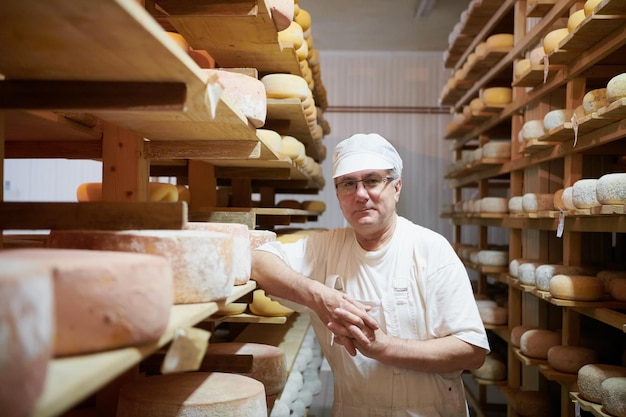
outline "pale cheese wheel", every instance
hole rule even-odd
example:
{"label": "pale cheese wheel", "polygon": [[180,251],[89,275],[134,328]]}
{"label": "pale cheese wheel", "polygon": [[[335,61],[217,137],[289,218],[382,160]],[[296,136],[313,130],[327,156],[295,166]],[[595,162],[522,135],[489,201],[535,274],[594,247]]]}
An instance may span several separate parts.
{"label": "pale cheese wheel", "polygon": [[485,380],[490,380],[497,381],[506,379],[506,365],[501,358],[499,358],[496,354],[491,353],[486,356],[483,364],[478,368],[471,371],[472,375],[477,378]]}
{"label": "pale cheese wheel", "polygon": [[619,205],[626,204],[626,173],[612,173],[604,175],[599,178],[596,184],[596,195],[597,199],[600,204],[614,204]]}
{"label": "pale cheese wheel", "polygon": [[230,295],[235,279],[234,263],[238,261],[238,254],[250,249],[248,245],[244,248],[227,233],[185,230],[140,230],[118,231],[52,230],[48,241],[49,247],[144,253],[159,255],[167,260],[172,268],[174,280],[174,304],[183,304],[215,301],[224,299]]}
{"label": "pale cheese wheel", "polygon": [[[199,371],[208,372],[224,372],[235,373],[249,377],[261,382],[265,386],[265,395],[274,395],[279,393],[285,386],[288,371],[287,367],[285,354],[283,350],[275,346],[257,343],[224,342],[222,343],[210,343],[205,354],[205,358],[212,359],[200,366]],[[245,358],[251,356],[251,366],[244,371],[241,367],[236,366],[238,356]],[[220,361],[219,357],[226,357],[233,358],[233,361]]]}
{"label": "pale cheese wheel", "polygon": [[549,112],[545,115],[543,120],[544,124],[544,130],[549,131],[558,127],[563,126],[565,122],[570,122],[573,114],[573,110],[567,109],[557,109]]}
{"label": "pale cheese wheel", "polygon": [[214,314],[222,316],[237,315],[244,313],[247,308],[247,303],[240,303],[234,302],[236,303],[229,303],[222,306],[218,308],[217,312]]}
{"label": "pale cheese wheel", "polygon": [[251,251],[249,248],[250,237],[248,228],[245,224],[233,223],[205,222],[190,222],[186,223],[184,230],[190,230],[225,233],[231,236],[234,244],[239,250],[236,255],[237,259],[232,266],[234,278],[234,285],[243,285],[249,281],[251,272]]}
{"label": "pale cheese wheel", "polygon": [[[302,44],[296,50],[296,55],[299,61],[305,61],[308,55],[308,45],[306,42],[302,42]],[[306,74],[304,74],[304,78],[307,79]]]}
{"label": "pale cheese wheel", "polygon": [[553,276],[549,283],[549,290],[551,295],[556,298],[560,299],[578,301],[593,301],[602,299],[604,295],[604,286],[602,281],[595,276],[581,275],[574,275],[558,274]]}
{"label": "pale cheese wheel", "polygon": [[567,210],[575,210],[576,208],[573,201],[573,187],[569,186],[571,187],[566,187],[563,191],[562,196],[562,200],[563,204]]}
{"label": "pale cheese wheel", "polygon": [[545,135],[545,129],[544,125],[543,120],[529,120],[524,123],[521,131],[523,140],[526,141],[537,139]]}
{"label": "pale cheese wheel", "polygon": [[535,285],[535,270],[539,263],[535,262],[527,262],[520,265],[518,269],[518,278],[520,283],[524,285],[528,285],[533,286]]}
{"label": "pale cheese wheel", "polygon": [[579,10],[578,10],[571,14],[568,19],[567,24],[568,31],[571,33],[572,32],[580,25],[585,18],[586,16],[584,8]]}
{"label": "pale cheese wheel", "polygon": [[601,402],[605,410],[610,414],[617,417],[626,417],[626,376],[620,377],[610,377],[604,380],[601,385]]}
{"label": "pale cheese wheel", "polygon": [[554,193],[553,202],[554,208],[558,210],[566,210],[565,203],[564,205],[563,197],[564,189],[559,189]]}
{"label": "pale cheese wheel", "polygon": [[554,198],[552,194],[547,194],[525,193],[522,198],[522,206],[524,211],[528,213],[534,213],[538,211],[545,211],[554,210]]}
{"label": "pale cheese wheel", "polygon": [[117,412],[116,417],[144,417],[148,416],[173,417],[222,416],[237,417],[267,417],[267,408],[265,391],[262,383],[252,378],[236,374],[215,372],[211,373],[202,372],[185,373],[153,376],[131,382],[122,386],[119,392]]}
{"label": "pale cheese wheel", "polygon": [[304,36],[302,27],[295,21],[291,21],[288,27],[278,32],[278,39],[281,44],[286,45],[290,44],[293,45],[294,50],[298,48],[304,43]]}
{"label": "pale cheese wheel", "polygon": [[545,50],[544,49],[542,45],[531,50],[529,54],[529,59],[531,66],[537,66],[542,64],[543,59],[546,54]]}
{"label": "pale cheese wheel", "polygon": [[574,206],[578,209],[584,209],[599,206],[601,205],[597,198],[596,188],[598,180],[596,179],[582,179],[575,182],[572,188],[572,201]]}
{"label": "pale cheese wheel", "polygon": [[512,48],[514,45],[514,38],[513,34],[502,33],[500,34],[496,34],[489,36],[486,40],[487,45],[489,49],[503,49]]}
{"label": "pale cheese wheel", "polygon": [[508,210],[508,199],[501,197],[485,197],[481,199],[481,211],[489,213],[506,213]]}
{"label": "pale cheese wheel", "polygon": [[217,75],[217,80],[223,87],[222,97],[229,103],[241,111],[251,124],[257,128],[262,127],[265,123],[267,112],[267,96],[264,83],[257,79],[249,75],[241,73],[224,70],[214,69],[203,69],[203,71],[211,75]]}
{"label": "pale cheese wheel", "polygon": [[49,361],[52,356],[54,333],[54,291],[50,269],[30,260],[15,259],[1,254],[11,250],[0,251],[0,330],[0,371],[0,403],[2,407],[2,414],[8,417],[20,417],[30,415],[43,391]]}
{"label": "pale cheese wheel", "polygon": [[253,250],[263,245],[263,244],[276,241],[276,236],[277,238],[276,232],[268,230],[249,230],[250,240],[250,246],[251,250]]}
{"label": "pale cheese wheel", "polygon": [[485,106],[483,102],[479,97],[472,99],[469,104],[469,107],[472,112],[479,112],[485,108]]}
{"label": "pale cheese wheel", "polygon": [[591,348],[580,346],[573,346],[555,345],[548,350],[547,359],[550,366],[557,371],[566,373],[577,374],[580,368],[585,365],[595,363],[599,360],[599,356],[598,352]]}
{"label": "pale cheese wheel", "polygon": [[622,98],[626,97],[626,73],[622,73],[610,79],[607,85],[607,99],[611,102],[615,101]]}
{"label": "pale cheese wheel", "polygon": [[[294,311],[291,309],[282,305],[278,302],[273,300],[266,295],[265,291],[261,289],[258,289],[253,292],[253,302],[249,306],[252,313],[261,316],[273,316],[278,317],[291,315]],[[306,235],[301,235],[300,239]]]}
{"label": "pale cheese wheel", "polygon": [[258,138],[268,147],[276,154],[280,154],[282,147],[282,139],[280,134],[273,130],[265,129],[257,129],[256,132]]}
{"label": "pale cheese wheel", "polygon": [[496,325],[505,325],[508,320],[508,311],[506,307],[496,306],[479,306],[478,308],[481,319],[485,324]]}
{"label": "pale cheese wheel", "polygon": [[295,10],[295,3],[291,0],[267,0],[267,8],[271,15],[275,27],[277,31],[281,31],[289,27],[290,23],[294,20]]}
{"label": "pale cheese wheel", "polygon": [[583,96],[583,100],[582,104],[584,113],[587,115],[597,111],[601,108],[609,105],[610,101],[607,96],[607,88],[600,88],[598,89],[590,90]]}
{"label": "pale cheese wheel", "polygon": [[512,89],[507,87],[492,87],[481,90],[480,95],[483,102],[487,107],[491,105],[502,105],[509,104],[512,99]]}
{"label": "pale cheese wheel", "polygon": [[509,263],[507,251],[491,250],[480,250],[477,255],[477,259],[479,264],[487,266],[505,266]]}
{"label": "pale cheese wheel", "polygon": [[304,144],[294,137],[287,135],[283,135],[281,142],[281,150],[279,154],[280,157],[287,157],[291,159],[296,162],[303,162],[306,156],[306,152]]}
{"label": "pale cheese wheel", "polygon": [[476,53],[477,58],[485,58],[489,51],[489,48],[486,42],[480,42],[476,47],[474,52]]}
{"label": "pale cheese wheel", "polygon": [[554,51],[557,50],[560,43],[569,33],[567,27],[563,28],[557,29],[548,33],[543,39],[543,48],[546,54],[549,54]]}
{"label": "pale cheese wheel", "polygon": [[300,100],[304,100],[311,95],[311,91],[308,86],[307,81],[303,78],[297,75],[289,74],[268,74],[262,77],[261,80],[265,87],[267,98],[299,98]]}
{"label": "pale cheese wheel", "polygon": [[508,204],[508,208],[510,213],[522,213],[524,212],[523,207],[523,197],[521,196],[514,196],[509,199]]}
{"label": "pale cheese wheel", "polygon": [[595,7],[603,0],[587,0],[584,4],[583,9],[585,13],[586,16],[593,14]]}
{"label": "pale cheese wheel", "polygon": [[519,277],[519,269],[521,265],[528,263],[533,263],[538,264],[538,261],[530,259],[518,258],[511,260],[509,264],[509,274],[514,277]]}
{"label": "pale cheese wheel", "polygon": [[568,266],[556,264],[545,264],[537,266],[535,270],[535,282],[537,289],[544,291],[550,291],[550,282],[555,275],[584,275],[593,273],[593,268],[581,266]]}
{"label": "pale cheese wheel", "polygon": [[482,146],[482,157],[487,158],[509,158],[511,153],[511,145],[510,141],[491,141]]}
{"label": "pale cheese wheel", "polygon": [[608,292],[611,297],[616,300],[622,302],[626,302],[626,278],[613,278],[608,284]]}
{"label": "pale cheese wheel", "polygon": [[553,417],[552,401],[548,393],[541,391],[520,390],[515,392],[514,397],[514,408],[518,417]]}
{"label": "pale cheese wheel", "polygon": [[[166,260],[159,256],[139,254],[100,251],[40,248],[42,249],[20,249],[0,251],[0,259],[19,259],[47,269],[52,277],[54,288],[54,356],[62,356],[82,354],[156,342],[167,328],[172,302],[172,271]],[[44,303],[45,294],[40,294]]]}
{"label": "pale cheese wheel", "polygon": [[510,336],[510,343],[515,347],[519,348],[521,344],[521,339],[522,335],[526,332],[537,328],[536,326],[524,325],[517,325],[511,329]]}
{"label": "pale cheese wheel", "polygon": [[514,68],[514,75],[515,79],[520,78],[528,72],[531,68],[532,67],[531,62],[529,58],[523,58],[516,62]]}
{"label": "pale cheese wheel", "polygon": [[553,346],[561,344],[561,334],[557,332],[545,329],[530,329],[523,333],[520,338],[520,352],[526,356],[533,358],[543,359],[547,359],[548,350]]}
{"label": "pale cheese wheel", "polygon": [[597,364],[588,364],[581,367],[578,372],[578,381],[577,381],[580,397],[586,400],[596,403],[602,403],[602,384],[604,380],[613,377],[626,377],[626,367],[608,364]]}

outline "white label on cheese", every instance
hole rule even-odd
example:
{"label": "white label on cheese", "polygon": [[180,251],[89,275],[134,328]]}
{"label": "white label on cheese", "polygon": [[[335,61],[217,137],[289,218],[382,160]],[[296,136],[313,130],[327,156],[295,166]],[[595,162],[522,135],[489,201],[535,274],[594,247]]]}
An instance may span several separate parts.
{"label": "white label on cheese", "polygon": [[578,131],[578,119],[576,113],[574,113],[571,118],[572,126],[573,124],[574,136],[574,142],[573,147],[575,147],[577,143]]}
{"label": "white label on cheese", "polygon": [[544,63],[544,77],[543,81],[544,85],[546,83],[549,70],[549,60],[547,55],[544,55],[543,61]]}
{"label": "white label on cheese", "polygon": [[557,237],[560,238],[562,237],[564,230],[564,221],[565,217],[564,212],[562,209],[559,209],[559,221],[557,229]]}

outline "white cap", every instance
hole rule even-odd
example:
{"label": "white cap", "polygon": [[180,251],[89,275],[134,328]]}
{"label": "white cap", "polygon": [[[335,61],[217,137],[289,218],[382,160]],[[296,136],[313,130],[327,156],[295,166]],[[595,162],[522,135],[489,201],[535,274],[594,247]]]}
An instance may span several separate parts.
{"label": "white cap", "polygon": [[372,133],[373,134],[356,134],[342,141],[335,147],[333,155],[333,171],[332,178],[364,170],[393,169],[395,168],[398,174],[401,174],[402,166],[402,161],[398,153],[391,143],[390,143],[380,135]]}

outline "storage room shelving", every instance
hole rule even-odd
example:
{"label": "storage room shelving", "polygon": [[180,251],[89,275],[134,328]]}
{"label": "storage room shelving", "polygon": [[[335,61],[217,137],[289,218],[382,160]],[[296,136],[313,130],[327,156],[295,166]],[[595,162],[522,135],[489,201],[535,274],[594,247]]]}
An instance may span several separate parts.
{"label": "storage room shelving", "polygon": [[[442,91],[442,104],[450,105],[454,112],[459,112],[484,88],[494,86],[513,86],[513,99],[511,103],[481,114],[475,114],[446,135],[456,160],[460,159],[462,151],[479,147],[493,139],[509,138],[511,142],[511,158],[502,160],[481,159],[467,164],[456,164],[446,176],[457,202],[462,199],[464,189],[477,188],[478,198],[494,195],[494,191],[505,186],[509,197],[530,193],[553,193],[587,176],[597,178],[613,169],[624,172],[624,167],[615,163],[615,157],[625,154],[626,122],[623,99],[578,120],[576,138],[574,125],[570,122],[529,143],[519,143],[516,136],[525,121],[542,118],[547,111],[560,108],[576,108],[586,91],[604,86],[611,77],[626,71],[625,51],[626,47],[626,5],[620,0],[603,0],[587,18],[560,43],[557,49],[548,55],[548,69],[532,68],[520,78],[513,79],[513,66],[553,28],[562,27],[570,14],[583,7],[584,1],[569,0],[528,2],[519,0],[500,2],[484,1],[468,12],[467,22],[473,22],[469,29],[462,29],[444,56],[444,65],[454,71],[459,69],[478,43],[495,33],[512,33],[515,40],[513,48],[489,66],[482,66],[481,72],[467,72],[473,77],[471,82],[459,82],[454,89]],[[516,325],[528,323],[550,328],[561,328],[563,344],[578,344],[589,326],[600,327],[619,345],[626,330],[626,304],[615,301],[584,302],[559,300],[544,291],[522,285],[507,272],[487,270],[478,265],[466,265],[479,273],[477,292],[484,293],[494,286],[503,286],[508,292],[508,322],[506,329],[485,327],[507,343],[507,383],[491,382],[507,398],[509,416],[515,415],[514,404],[516,390],[523,386],[534,389],[554,384],[560,392],[560,416],[573,416],[577,407],[596,416],[606,416],[601,406],[580,399],[576,392],[576,376],[554,371],[546,362],[527,358],[509,344],[508,333]],[[487,249],[487,230],[494,228],[508,232],[509,259],[534,258],[546,263],[562,263],[566,265],[591,264],[608,269],[624,257],[624,242],[620,235],[626,232],[626,217],[623,206],[603,206],[597,208],[565,212],[564,219],[558,211],[517,214],[458,213],[452,207],[441,214],[455,224],[456,244],[460,244],[463,233],[469,228],[478,230],[475,248]],[[470,401],[480,415],[489,415],[491,404],[487,404],[484,389]],[[560,221],[565,226],[562,238],[555,237]],[[512,24],[502,26],[512,14]],[[480,386],[490,381],[477,381]]]}
{"label": "storage room shelving", "polygon": [[[0,229],[137,229],[158,228],[181,229],[187,221],[238,221],[250,226],[301,223],[320,215],[314,211],[272,208],[274,193],[284,189],[295,193],[316,194],[323,184],[309,176],[288,158],[278,156],[260,139],[243,114],[220,95],[217,86],[164,32],[169,20],[149,14],[155,3],[130,0],[108,0],[81,4],[66,0],[44,1],[6,1],[0,7],[2,17],[0,55],[1,90],[0,135],[0,161],[13,158],[55,158],[100,160],[103,164],[103,203],[0,202]],[[171,25],[181,21],[191,44],[200,43],[220,60],[220,67],[242,66],[258,73],[285,72],[302,76],[294,48],[280,44],[265,2],[210,2],[196,16],[171,17]],[[59,416],[92,395],[111,396],[108,387],[152,353],[168,344],[178,328],[191,327],[211,318],[219,309],[218,303],[173,306],[167,330],[157,343],[94,354],[51,360],[42,397],[32,415],[37,416]],[[314,141],[306,124],[304,110],[300,101],[269,99],[267,127],[303,141],[309,155],[319,162],[325,157],[322,143]],[[261,317],[249,317],[251,340],[283,346],[290,367],[308,326],[307,317],[295,314],[269,329],[270,341],[254,326],[265,326]],[[174,176],[186,180],[195,193],[191,204],[147,202],[147,186],[150,176]],[[215,189],[218,181],[230,181],[240,207],[219,207]],[[232,31],[214,31],[210,39],[196,34],[192,28],[216,23],[235,29],[236,41]],[[226,304],[250,295],[257,285],[252,281],[234,288]],[[252,208],[251,193],[260,187],[268,207]],[[100,415],[114,415],[114,400],[99,408]],[[326,106],[318,85],[316,91],[319,106]],[[19,237],[34,244],[41,242],[36,236]]]}

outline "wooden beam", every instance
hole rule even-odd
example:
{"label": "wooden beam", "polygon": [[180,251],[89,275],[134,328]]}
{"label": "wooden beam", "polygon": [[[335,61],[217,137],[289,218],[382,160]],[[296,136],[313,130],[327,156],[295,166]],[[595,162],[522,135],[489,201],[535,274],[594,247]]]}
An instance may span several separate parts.
{"label": "wooden beam", "polygon": [[8,141],[5,145],[6,158],[54,158],[77,159],[102,159],[102,142],[99,140],[71,141],[55,140],[21,140],[19,141]]}
{"label": "wooden beam", "polygon": [[209,159],[213,160],[218,159],[256,159],[260,157],[261,153],[261,142],[257,141],[239,140],[213,140],[209,141],[195,140],[173,140],[171,141],[149,141],[145,143],[144,150],[147,158],[151,160],[178,159]]}

